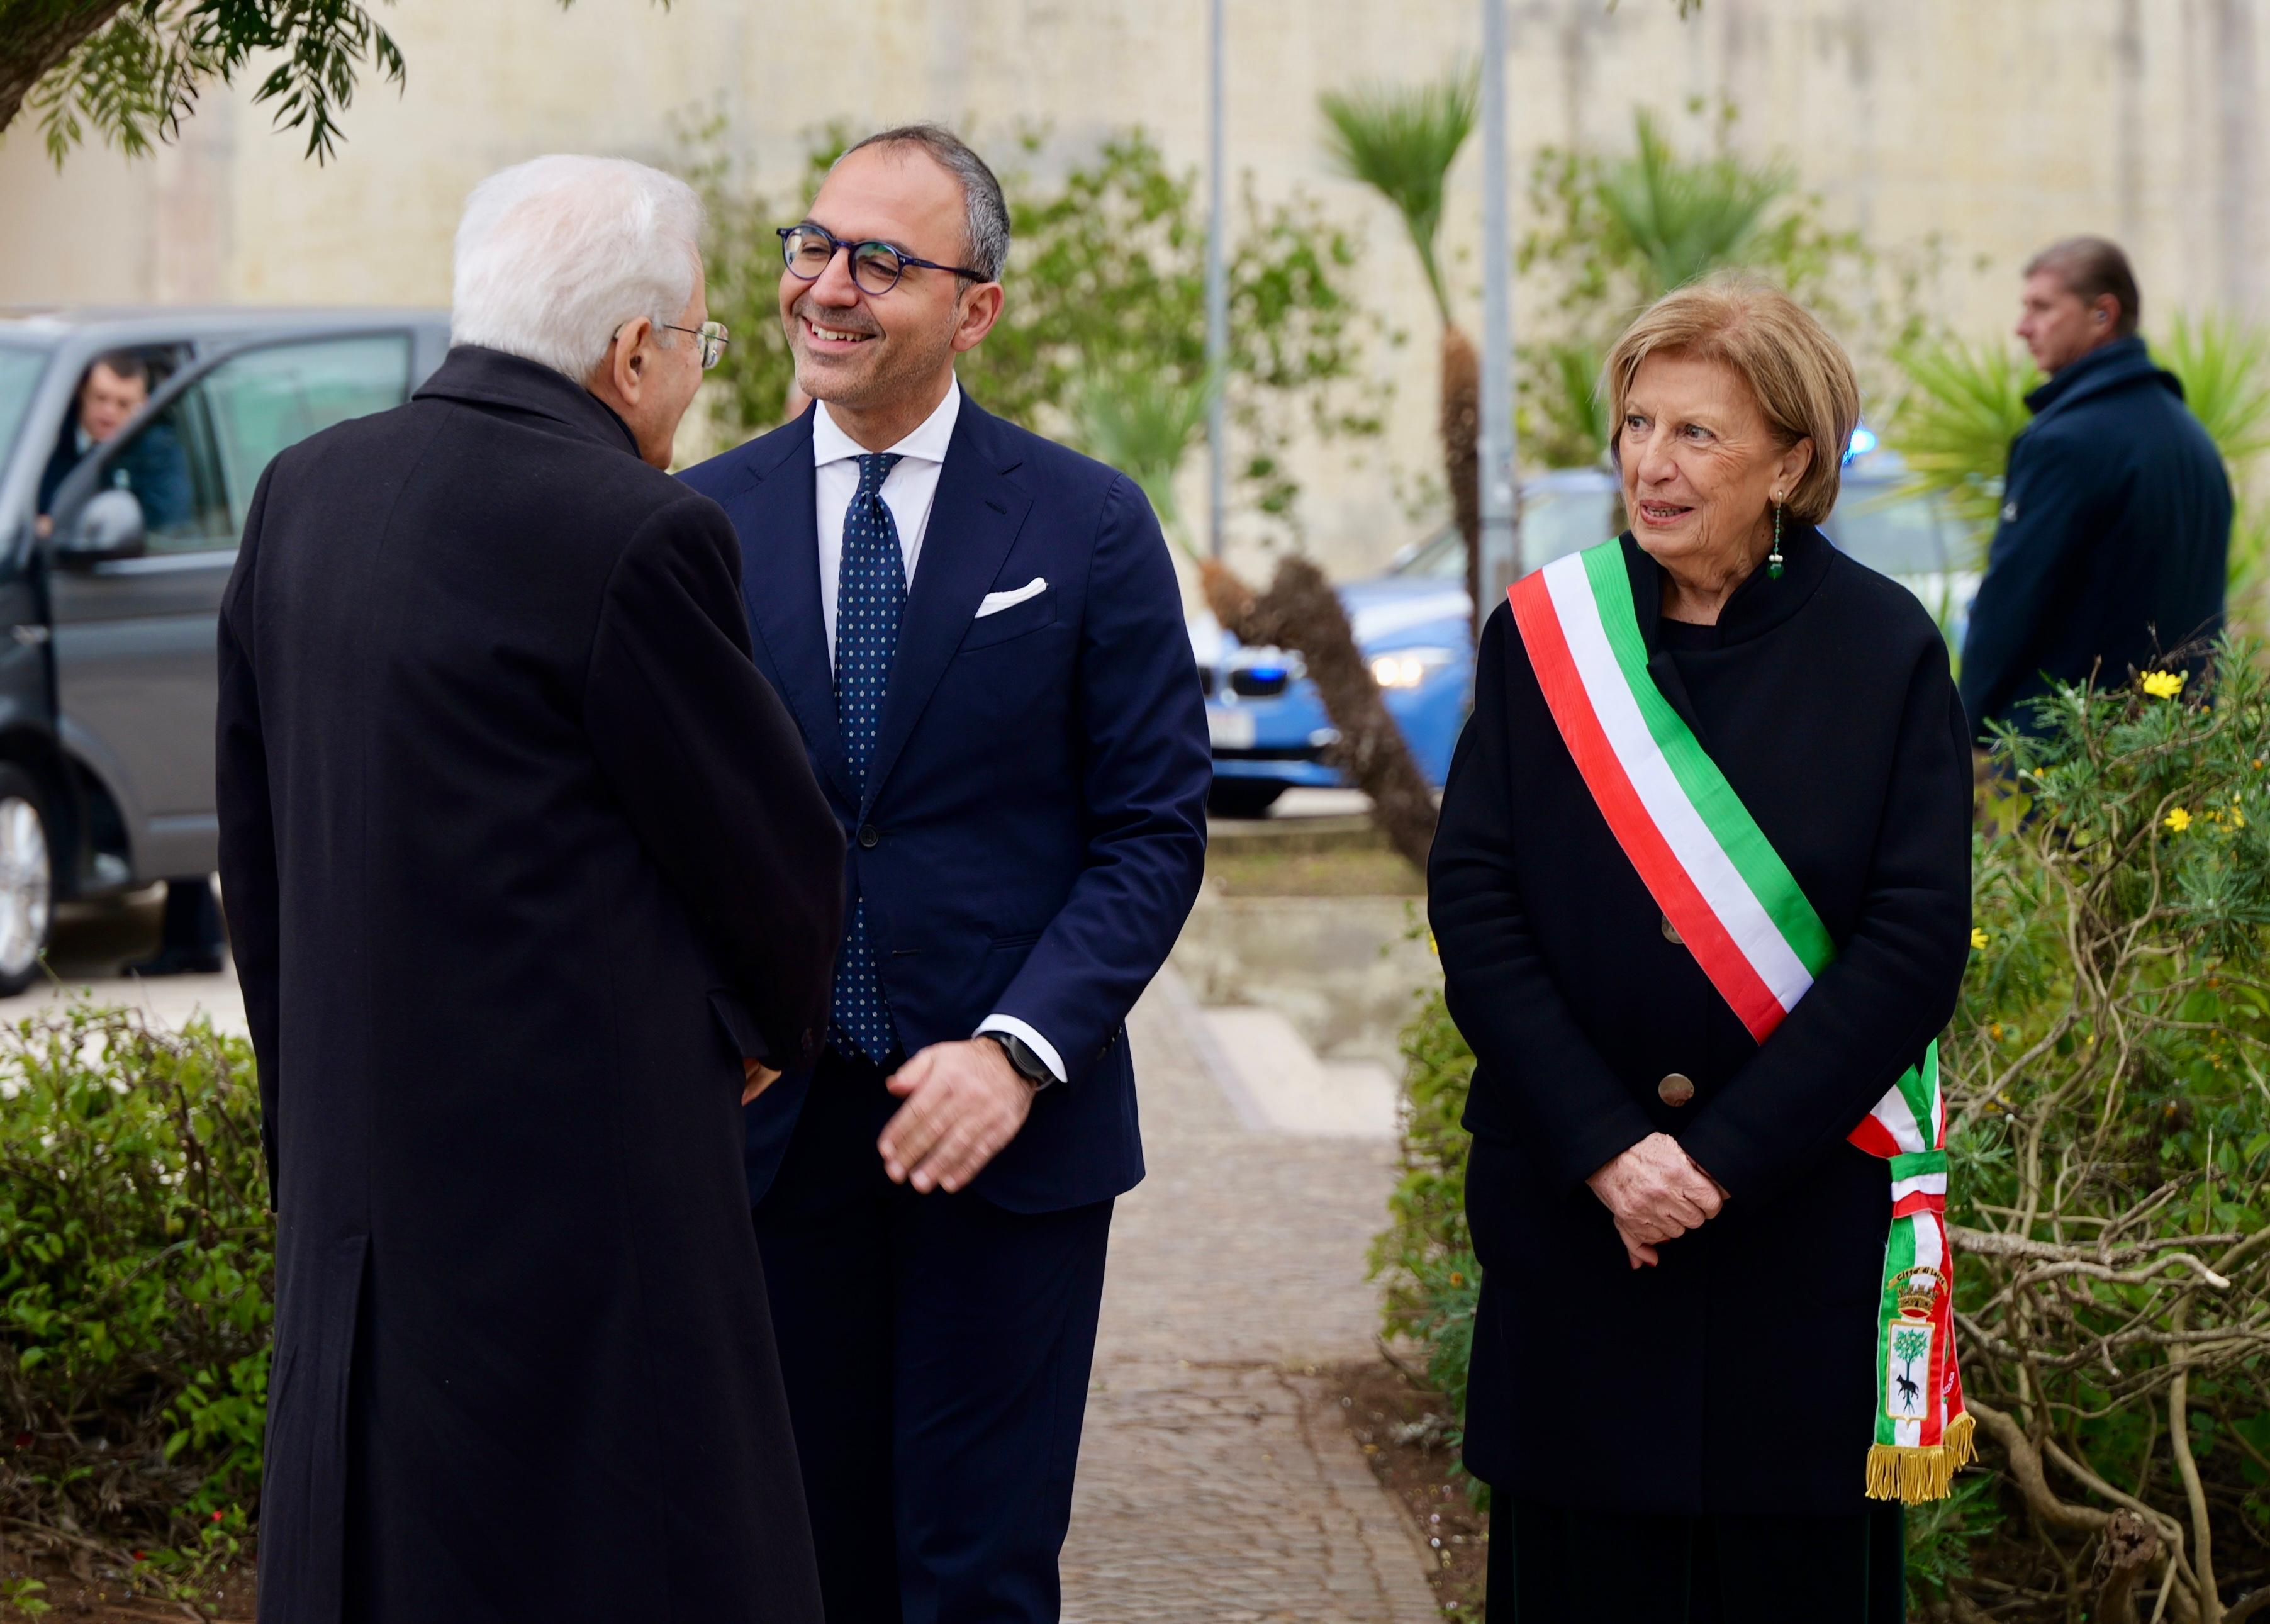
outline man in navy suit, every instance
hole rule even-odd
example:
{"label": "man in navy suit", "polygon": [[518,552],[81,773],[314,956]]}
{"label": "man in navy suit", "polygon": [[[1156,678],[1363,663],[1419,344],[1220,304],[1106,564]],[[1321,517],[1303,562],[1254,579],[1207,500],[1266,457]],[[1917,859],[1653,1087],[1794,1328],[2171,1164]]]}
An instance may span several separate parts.
{"label": "man in navy suit", "polygon": [[953,359],[982,342],[1000,313],[1010,223],[997,181],[980,158],[947,131],[923,126],[879,134],[847,152],[783,243],[783,318],[812,411],[686,477],[723,506],[739,531],[757,664],[787,701],[849,842],[846,939],[837,963],[828,1045],[815,1067],[786,1076],[748,1110],[748,1175],[831,1624],[969,1624],[1053,1620],[1113,1202],[1143,1175],[1124,1015],[1167,956],[1200,884],[1210,762],[1203,704],[1170,559],[1153,511],[1128,478],[987,414],[960,391]]}

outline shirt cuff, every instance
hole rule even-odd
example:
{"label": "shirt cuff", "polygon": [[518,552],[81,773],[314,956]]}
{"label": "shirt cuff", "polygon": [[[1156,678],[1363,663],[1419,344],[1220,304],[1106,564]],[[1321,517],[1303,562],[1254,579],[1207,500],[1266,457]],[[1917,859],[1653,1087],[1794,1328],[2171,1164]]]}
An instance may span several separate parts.
{"label": "shirt cuff", "polygon": [[996,1012],[981,1022],[972,1036],[980,1036],[988,1032],[997,1032],[1020,1039],[1036,1053],[1058,1083],[1066,1083],[1068,1079],[1064,1064],[1057,1049],[1031,1025],[1015,1017]]}

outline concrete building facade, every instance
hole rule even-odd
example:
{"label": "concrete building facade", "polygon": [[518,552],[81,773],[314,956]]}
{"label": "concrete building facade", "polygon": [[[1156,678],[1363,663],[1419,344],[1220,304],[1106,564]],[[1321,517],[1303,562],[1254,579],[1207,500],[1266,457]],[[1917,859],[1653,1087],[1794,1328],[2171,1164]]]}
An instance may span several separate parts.
{"label": "concrete building facade", "polygon": [[[28,120],[0,139],[0,303],[127,301],[446,302],[449,236],[464,191],[493,168],[549,150],[619,152],[668,165],[682,154],[674,130],[696,108],[722,110],[749,170],[777,194],[799,174],[808,132],[836,118],[857,127],[936,116],[987,143],[1037,122],[1057,155],[1089,150],[1108,131],[1143,124],[1179,166],[1196,167],[1205,153],[1206,0],[869,0],[861,5],[792,6],[758,0],[582,0],[564,14],[546,0],[403,0],[382,11],[411,63],[406,91],[368,83],[344,121],[349,139],[335,162],[319,168],[239,90],[209,94],[175,145],[135,164],[100,149],[76,152],[58,175]],[[1992,337],[2014,318],[2016,266],[2046,240],[2083,229],[2115,235],[2134,254],[2150,316],[2214,308],[2270,316],[2261,264],[2270,230],[2264,107],[2270,0],[1710,0],[1687,20],[1665,0],[1510,0],[1510,88],[1517,175],[1543,145],[1628,148],[1635,108],[1656,108],[1690,145],[1702,137],[1692,108],[1728,100],[1740,112],[1727,139],[1746,156],[1785,158],[1838,223],[1894,251],[1936,238],[1946,250],[1927,300],[1933,315],[1966,337]],[[1265,196],[1305,188],[1345,222],[1373,227],[1361,292],[1412,343],[1381,346],[1368,363],[1394,403],[1386,438],[1359,448],[1302,447],[1304,529],[1328,565],[1373,565],[1428,525],[1395,491],[1435,466],[1432,318],[1413,259],[1382,204],[1331,172],[1322,152],[1317,93],[1367,79],[1428,78],[1479,46],[1478,6],[1463,0],[1228,0],[1228,151]],[[1478,330],[1479,161],[1470,149],[1456,174],[1448,220],[1455,295]]]}

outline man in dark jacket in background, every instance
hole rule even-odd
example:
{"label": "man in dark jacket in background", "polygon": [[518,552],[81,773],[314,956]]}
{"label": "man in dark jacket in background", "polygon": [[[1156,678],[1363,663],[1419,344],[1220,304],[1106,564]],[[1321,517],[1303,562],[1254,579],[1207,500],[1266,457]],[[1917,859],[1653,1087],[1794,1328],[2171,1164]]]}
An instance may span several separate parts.
{"label": "man in dark jacket in background", "polygon": [[2185,404],[2179,380],[2155,365],[2138,330],[2140,296],[2125,255],[2104,239],[2077,237],[2048,247],[2027,265],[2018,333],[2049,380],[2026,397],[2036,417],[2010,448],[2004,506],[1964,640],[1959,686],[1969,716],[1983,737],[1990,723],[2029,725],[2032,701],[2057,682],[2124,683],[2133,671],[2172,662],[2197,666],[2207,642],[2221,630],[2232,497],[2219,450]]}
{"label": "man in dark jacket in background", "polygon": [[818,1050],[841,920],[842,836],[786,708],[752,665],[733,529],[719,508],[667,476],[674,431],[724,336],[705,322],[699,201],[681,182],[625,160],[548,157],[507,170],[474,190],[457,237],[452,352],[407,405],[323,432],[281,454],[260,482],[220,616],[220,864],[259,1075],[278,1225],[274,1372],[270,1388],[257,1603],[266,1624],[820,1624],[819,1583],[742,1171],[742,1103]]}

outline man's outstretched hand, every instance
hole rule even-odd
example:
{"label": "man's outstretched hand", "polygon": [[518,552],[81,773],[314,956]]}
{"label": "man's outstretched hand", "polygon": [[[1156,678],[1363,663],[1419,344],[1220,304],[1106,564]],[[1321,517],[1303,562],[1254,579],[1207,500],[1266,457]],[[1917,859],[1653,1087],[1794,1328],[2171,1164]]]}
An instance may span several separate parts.
{"label": "man's outstretched hand", "polygon": [[1725,1194],[1670,1135],[1656,1131],[1597,1170],[1586,1182],[1612,1214],[1633,1268],[1656,1265],[1660,1258],[1653,1248],[1706,1222],[1721,1210]]}
{"label": "man's outstretched hand", "polygon": [[951,1193],[964,1188],[1021,1129],[1031,1107],[1035,1088],[1013,1069],[999,1045],[981,1038],[931,1045],[912,1057],[886,1082],[890,1092],[906,1101],[884,1128],[878,1143],[889,1177],[926,1194],[935,1189]]}

